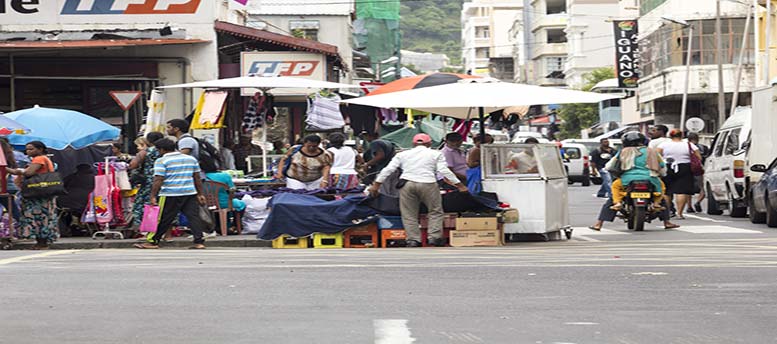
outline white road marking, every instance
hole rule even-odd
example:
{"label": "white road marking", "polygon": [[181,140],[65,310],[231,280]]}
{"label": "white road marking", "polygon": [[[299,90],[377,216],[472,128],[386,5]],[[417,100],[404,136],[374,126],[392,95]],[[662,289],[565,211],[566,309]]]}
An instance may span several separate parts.
{"label": "white road marking", "polygon": [[711,218],[703,217],[695,215],[689,214],[684,214],[685,217],[688,218],[716,223],[727,223],[732,221],[719,220],[716,220]]}
{"label": "white road marking", "polygon": [[603,228],[599,231],[594,231],[587,227],[573,227],[573,237],[575,233],[576,234],[587,236],[610,235],[631,235],[632,233],[624,231],[619,231]]}
{"label": "white road marking", "polygon": [[725,226],[682,226],[679,228],[673,230],[676,231],[680,231],[688,233],[699,234],[762,234],[763,232],[755,230],[744,229]]}
{"label": "white road marking", "polygon": [[415,338],[413,338],[409,328],[407,326],[408,321],[403,319],[377,319],[373,321],[375,341],[375,344],[409,344],[415,342]]}
{"label": "white road marking", "polygon": [[49,251],[36,254],[22,256],[4,259],[0,260],[0,265],[6,265],[23,261],[28,260],[45,257],[67,254],[72,254],[81,250],[60,250],[58,251]]}
{"label": "white road marking", "polygon": [[577,325],[586,326],[599,325],[599,323],[593,322],[566,322],[565,325]]}
{"label": "white road marking", "polygon": [[643,275],[656,276],[667,275],[667,273],[663,272],[641,272],[637,273],[632,273],[632,275],[639,275],[637,276]]}

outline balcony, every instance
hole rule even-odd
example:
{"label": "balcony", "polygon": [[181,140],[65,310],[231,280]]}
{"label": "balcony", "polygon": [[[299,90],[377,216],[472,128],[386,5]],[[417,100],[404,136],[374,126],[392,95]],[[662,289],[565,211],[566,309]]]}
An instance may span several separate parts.
{"label": "balcony", "polygon": [[490,38],[476,37],[474,40],[474,46],[477,47],[482,47],[487,48],[491,46],[491,42]]}
{"label": "balcony", "polygon": [[568,14],[549,14],[551,15],[536,16],[532,23],[532,33],[542,28],[552,27],[555,28],[565,28],[567,24],[568,20]]}
{"label": "balcony", "polygon": [[541,44],[535,45],[532,55],[532,59],[536,59],[542,56],[553,55],[560,55],[567,56],[567,43],[554,43],[552,44]]}
{"label": "balcony", "polygon": [[483,26],[490,26],[490,22],[489,17],[485,16],[480,16],[482,17],[473,17],[469,18],[469,24],[474,27]]}
{"label": "balcony", "polygon": [[552,78],[540,78],[535,80],[535,84],[541,86],[566,86],[565,81],[564,79]]}

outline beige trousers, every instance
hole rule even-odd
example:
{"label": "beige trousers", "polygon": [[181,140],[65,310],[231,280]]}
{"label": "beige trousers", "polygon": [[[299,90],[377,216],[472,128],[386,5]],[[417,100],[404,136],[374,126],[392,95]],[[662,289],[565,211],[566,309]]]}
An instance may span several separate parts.
{"label": "beige trousers", "polygon": [[425,204],[428,210],[428,238],[433,239],[442,239],[443,233],[443,225],[444,213],[442,205],[442,197],[437,183],[420,183],[408,181],[400,191],[400,208],[402,219],[407,235],[407,240],[412,240],[421,242],[421,233],[419,227],[419,219],[420,205]]}

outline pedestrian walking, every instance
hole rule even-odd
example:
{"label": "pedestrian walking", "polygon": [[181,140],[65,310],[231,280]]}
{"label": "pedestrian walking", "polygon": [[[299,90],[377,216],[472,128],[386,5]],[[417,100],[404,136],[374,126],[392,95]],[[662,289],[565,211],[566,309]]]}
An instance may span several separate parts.
{"label": "pedestrian walking", "polygon": [[183,119],[174,119],[167,122],[167,126],[166,130],[168,135],[176,137],[177,141],[177,149],[182,153],[198,158],[199,156],[199,144],[197,140],[189,134],[188,134],[190,126],[189,122]]}
{"label": "pedestrian walking", "polygon": [[600,140],[600,146],[596,149],[595,149],[590,153],[591,157],[591,163],[592,171],[600,176],[602,180],[601,187],[597,193],[597,197],[602,198],[608,198],[612,194],[610,193],[612,180],[611,174],[605,168],[606,164],[615,156],[615,150],[610,145],[609,139],[604,138]]}
{"label": "pedestrian walking", "polygon": [[156,160],[154,167],[154,177],[150,199],[150,204],[160,206],[160,216],[156,232],[150,242],[136,244],[135,248],[146,249],[158,249],[160,241],[177,218],[179,213],[183,213],[189,221],[189,227],[193,236],[193,244],[192,249],[205,249],[203,233],[207,226],[200,217],[200,206],[206,204],[206,199],[203,193],[202,185],[201,172],[197,159],[177,151],[175,142],[168,139],[162,139],[155,142],[155,145],[162,157]]}
{"label": "pedestrian walking", "polygon": [[431,149],[431,137],[426,134],[418,134],[413,137],[414,148],[396,155],[380,173],[368,190],[371,196],[377,195],[383,182],[398,169],[402,170],[398,187],[400,188],[400,210],[407,235],[407,247],[419,247],[421,243],[421,233],[419,229],[419,219],[420,205],[423,204],[427,207],[429,220],[428,241],[432,246],[443,246],[443,219],[444,215],[440,190],[437,183],[437,177],[438,173],[450,181],[462,192],[468,192],[467,188],[449,168],[442,153]]}
{"label": "pedestrian walking", "polygon": [[696,155],[698,159],[702,159],[698,147],[692,143],[683,141],[683,132],[677,129],[671,131],[670,135],[671,141],[665,142],[658,146],[658,151],[662,154],[665,161],[669,164],[668,173],[664,180],[666,187],[666,192],[665,196],[668,204],[672,204],[672,199],[676,198],[676,203],[677,219],[684,219],[683,214],[689,202],[690,198],[694,193],[694,176],[691,170],[691,154]]}
{"label": "pedestrian walking", "polygon": [[[57,232],[58,214],[54,200],[56,196],[45,196],[47,197],[31,198],[22,197],[22,216],[20,220],[20,229],[24,237],[37,240],[32,249],[39,250],[48,249],[50,244],[56,240],[57,236]],[[39,141],[33,141],[26,144],[25,149],[27,154],[31,160],[29,165],[24,169],[9,169],[8,173],[21,177],[17,179],[17,186],[20,186],[23,178],[29,178],[33,176],[54,172],[55,170],[54,166],[50,159],[46,156],[47,148],[45,144]]]}
{"label": "pedestrian walking", "polygon": [[657,149],[662,143],[667,142],[672,140],[666,137],[669,131],[667,126],[663,125],[656,125],[649,131],[650,141],[648,147],[652,149]]}
{"label": "pedestrian walking", "polygon": [[[692,205],[690,200],[689,202],[687,213],[700,213],[703,211],[701,203],[706,197],[704,185],[704,175],[699,176],[694,176],[695,181],[694,186],[694,191],[697,196],[696,200]],[[701,155],[702,165],[704,165],[712,150],[707,146],[699,143],[699,135],[696,133],[690,133],[686,136],[689,142],[695,145],[699,148],[699,154]]]}
{"label": "pedestrian walking", "polygon": [[144,138],[138,138],[135,142],[139,151],[135,158],[130,163],[129,169],[136,171],[133,175],[133,186],[138,188],[133,205],[132,211],[133,215],[133,225],[140,226],[142,219],[145,205],[150,204],[151,192],[154,176],[154,163],[162,156],[153,143],[165,137],[161,132],[151,132]]}
{"label": "pedestrian walking", "polygon": [[[298,190],[311,190],[328,188],[330,184],[329,177],[332,164],[332,155],[319,147],[321,143],[321,138],[316,135],[309,135],[304,138],[302,145],[295,145],[279,163],[279,170],[276,178],[281,179],[285,176],[287,183],[287,188]],[[288,169],[284,171],[288,165]]]}
{"label": "pedestrian walking", "polygon": [[356,166],[363,163],[362,157],[357,153],[355,149],[344,145],[346,136],[342,133],[334,133],[328,136],[331,147],[327,149],[327,152],[332,155],[332,166],[330,170],[329,185],[338,190],[348,190],[359,186],[359,181]]}

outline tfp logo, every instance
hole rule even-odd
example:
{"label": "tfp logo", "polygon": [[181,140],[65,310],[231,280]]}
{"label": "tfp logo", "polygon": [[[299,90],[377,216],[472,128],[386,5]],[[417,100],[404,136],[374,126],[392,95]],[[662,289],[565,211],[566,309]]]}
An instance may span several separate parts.
{"label": "tfp logo", "polygon": [[195,14],[199,7],[201,0],[66,0],[61,13],[63,15],[102,15],[125,14],[139,14],[143,15],[160,14]]}
{"label": "tfp logo", "polygon": [[319,61],[290,61],[286,62],[280,61],[256,61],[251,64],[248,74],[255,74],[259,75],[268,74],[286,76],[311,76],[319,64]]}

